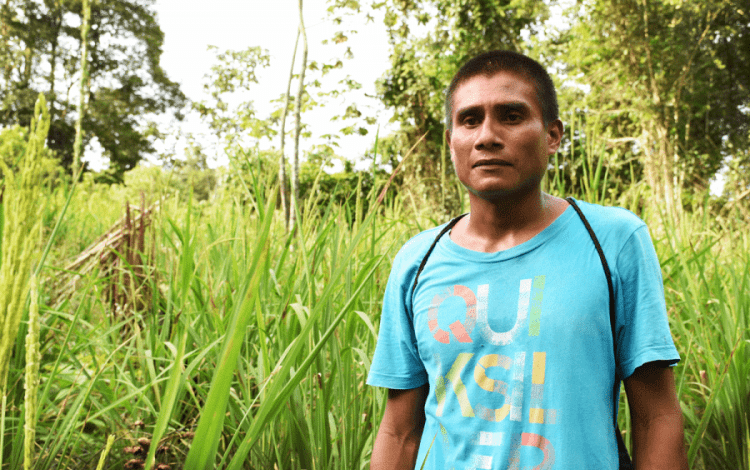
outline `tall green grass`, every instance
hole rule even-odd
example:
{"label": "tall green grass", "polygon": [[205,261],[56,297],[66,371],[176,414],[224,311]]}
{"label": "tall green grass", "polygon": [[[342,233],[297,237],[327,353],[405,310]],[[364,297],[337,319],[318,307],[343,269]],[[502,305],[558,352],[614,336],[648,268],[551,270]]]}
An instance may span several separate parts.
{"label": "tall green grass", "polygon": [[[222,187],[209,202],[196,203],[189,196],[154,189],[146,199],[161,202],[145,241],[153,265],[140,269],[122,262],[117,269],[144,273],[150,296],[136,309],[118,310],[102,295],[111,283],[129,278],[105,270],[82,272],[72,295],[59,295],[56,281],[76,277],[60,268],[123,214],[114,209],[140,197],[135,189],[102,189],[85,181],[78,189],[58,229],[60,234],[41,273],[40,375],[35,452],[37,469],[125,468],[126,461],[139,460],[151,468],[167,463],[173,468],[288,469],[367,469],[373,439],[382,415],[385,393],[364,384],[376,341],[381,299],[394,253],[408,237],[436,222],[428,209],[407,197],[388,198],[378,206],[374,191],[368,205],[354,198],[345,206],[331,205],[326,195],[316,191],[301,210],[296,232],[287,235],[270,178],[258,172],[240,175],[242,184]],[[658,213],[640,213],[649,224],[662,265],[672,330],[683,361],[676,368],[679,396],[685,415],[691,469],[748,469],[750,388],[748,317],[750,313],[750,245],[747,222],[728,215],[717,217],[705,205],[673,223]],[[25,365],[23,341],[16,341],[10,364],[6,411],[2,416],[2,470],[23,467],[23,373]],[[613,201],[597,159],[590,159],[591,176],[581,192],[565,187],[566,195],[639,209],[644,193],[640,187]],[[61,193],[44,193],[51,207],[64,207]],[[122,284],[133,296],[145,292]],[[627,413],[621,413],[621,426],[627,426]],[[24,322],[17,337],[27,334]],[[363,214],[362,207],[376,208]]]}
{"label": "tall green grass", "polygon": [[682,364],[678,369],[678,390],[686,423],[691,468],[750,469],[750,270],[750,241],[747,221],[736,216],[715,220],[705,207],[685,216],[677,226],[665,220],[663,236],[656,243],[665,279],[665,288],[673,335],[683,358]]}
{"label": "tall green grass", "polygon": [[[330,205],[323,216],[302,217],[296,234],[286,235],[266,182],[249,179],[247,192],[225,192],[210,204],[197,206],[179,199],[167,199],[153,224],[157,269],[149,280],[154,297],[144,311],[114,312],[100,294],[111,280],[86,272],[78,282],[78,292],[71,297],[49,298],[42,308],[42,377],[39,411],[37,468],[94,468],[110,434],[117,436],[106,468],[119,468],[132,457],[123,451],[141,437],[152,439],[147,464],[163,462],[194,468],[274,468],[350,468],[364,462],[371,446],[372,418],[378,414],[381,399],[363,384],[375,338],[375,319],[388,268],[386,262],[407,232],[402,221]],[[74,238],[94,208],[84,195],[74,197],[71,217],[59,229]],[[5,445],[6,468],[16,468],[15,446]],[[18,427],[6,426],[6,439],[16,439]],[[17,356],[12,372],[17,379],[23,362]],[[61,272],[47,269],[46,276],[60,276]],[[11,411],[8,422],[18,419]],[[322,198],[309,204],[325,204]]]}

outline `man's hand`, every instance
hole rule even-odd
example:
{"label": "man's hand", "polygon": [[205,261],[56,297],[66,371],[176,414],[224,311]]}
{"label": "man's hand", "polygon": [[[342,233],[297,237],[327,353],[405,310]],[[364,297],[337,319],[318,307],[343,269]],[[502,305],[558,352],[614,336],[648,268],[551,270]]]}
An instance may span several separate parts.
{"label": "man's hand", "polygon": [[425,420],[424,407],[430,386],[426,384],[419,388],[404,390],[389,389],[385,412],[374,445],[370,470],[414,470]]}
{"label": "man's hand", "polygon": [[632,375],[624,380],[625,387],[631,414],[633,439],[633,459],[635,468],[642,470],[662,469],[667,470],[687,470],[688,466],[684,443],[682,414],[676,394],[672,369],[658,362],[652,362],[639,367]]}

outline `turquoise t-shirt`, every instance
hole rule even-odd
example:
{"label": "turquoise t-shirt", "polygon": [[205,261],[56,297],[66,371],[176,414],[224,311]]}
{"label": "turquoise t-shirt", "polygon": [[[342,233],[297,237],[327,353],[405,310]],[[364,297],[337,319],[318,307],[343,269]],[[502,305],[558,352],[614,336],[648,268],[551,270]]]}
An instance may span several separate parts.
{"label": "turquoise t-shirt", "polygon": [[600,242],[611,270],[617,307],[616,324],[618,359],[615,365],[609,311],[609,295],[605,274],[591,238],[572,206],[533,239],[510,249],[494,253],[475,252],[455,244],[446,233],[430,255],[412,298],[412,286],[419,265],[442,226],[426,231],[408,241],[395,258],[384,299],[378,342],[367,384],[394,389],[410,389],[429,383],[430,389],[425,406],[426,419],[416,468],[440,470],[489,469],[617,469],[618,459],[614,425],[619,389],[614,377],[627,378],[638,367],[650,361],[680,361],[669,331],[659,264],[646,225],[630,211],[579,202]]}

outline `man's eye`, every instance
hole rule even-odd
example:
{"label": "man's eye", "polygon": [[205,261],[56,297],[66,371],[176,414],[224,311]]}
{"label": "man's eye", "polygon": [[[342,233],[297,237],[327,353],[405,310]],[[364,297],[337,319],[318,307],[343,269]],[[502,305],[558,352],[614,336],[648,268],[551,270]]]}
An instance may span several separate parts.
{"label": "man's eye", "polygon": [[476,117],[472,116],[468,116],[463,119],[463,125],[470,126],[476,125],[479,121]]}
{"label": "man's eye", "polygon": [[516,122],[522,119],[522,118],[521,114],[517,113],[511,113],[507,115],[506,116],[506,120],[512,122]]}

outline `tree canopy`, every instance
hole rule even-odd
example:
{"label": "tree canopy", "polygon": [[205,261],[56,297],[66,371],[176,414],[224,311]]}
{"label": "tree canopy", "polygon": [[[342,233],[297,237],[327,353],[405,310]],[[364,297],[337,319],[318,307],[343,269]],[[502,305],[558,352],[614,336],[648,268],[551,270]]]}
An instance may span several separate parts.
{"label": "tree canopy", "polygon": [[[147,154],[153,152],[153,140],[159,133],[152,117],[170,110],[178,119],[186,100],[178,85],[169,79],[160,64],[163,36],[153,9],[153,0],[134,0],[124,1],[100,0],[92,4],[89,37],[89,77],[86,115],[83,124],[85,143],[96,140],[109,160],[110,170],[115,176],[132,167]],[[48,145],[67,168],[72,164],[76,96],[70,96],[80,76],[79,64],[81,41],[80,27],[82,2],[78,0],[7,0],[0,10],[0,126],[16,124],[28,126],[37,94],[43,91],[49,104],[51,120]]]}
{"label": "tree canopy", "polygon": [[[618,179],[620,191],[632,184],[632,178],[644,179],[657,197],[678,215],[687,193],[683,189],[705,189],[725,163],[730,167],[729,179],[745,181],[735,185],[741,191],[750,185],[741,169],[750,167],[750,21],[748,0],[710,0],[699,2],[680,0],[585,0],[571,3],[566,10],[550,2],[490,0],[474,1],[408,0],[396,2],[369,2],[369,8],[382,9],[391,47],[391,66],[380,79],[380,97],[385,106],[392,109],[400,130],[385,139],[385,147],[397,161],[422,134],[427,137],[405,169],[437,182],[453,176],[444,163],[443,124],[443,93],[453,74],[465,60],[482,51],[507,48],[530,55],[549,68],[558,86],[561,112],[571,130],[562,148],[571,162],[566,171],[579,171],[582,158],[601,158],[610,177]],[[364,10],[362,2],[337,1],[336,7]],[[555,5],[555,18],[550,17],[550,5]]]}
{"label": "tree canopy", "polygon": [[709,181],[738,146],[746,148],[749,125],[748,108],[750,101],[750,40],[747,1],[709,0],[701,2],[636,0],[616,1],[593,0],[579,3],[571,13],[572,27],[556,41],[557,59],[565,62],[567,75],[588,86],[589,92],[569,95],[564,107],[580,109],[591,120],[596,120],[612,156],[630,155],[659,200],[680,210],[682,188],[707,188]]}

